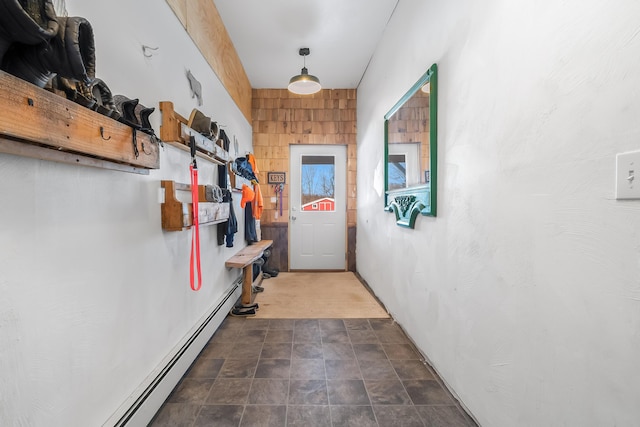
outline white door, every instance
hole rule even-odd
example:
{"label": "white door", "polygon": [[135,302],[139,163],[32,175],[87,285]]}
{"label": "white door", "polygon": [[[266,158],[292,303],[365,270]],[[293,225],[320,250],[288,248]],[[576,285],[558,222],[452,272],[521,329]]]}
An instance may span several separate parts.
{"label": "white door", "polygon": [[290,213],[289,230],[290,236],[289,253],[291,270],[346,270],[346,146],[332,145],[291,145],[290,150]]}

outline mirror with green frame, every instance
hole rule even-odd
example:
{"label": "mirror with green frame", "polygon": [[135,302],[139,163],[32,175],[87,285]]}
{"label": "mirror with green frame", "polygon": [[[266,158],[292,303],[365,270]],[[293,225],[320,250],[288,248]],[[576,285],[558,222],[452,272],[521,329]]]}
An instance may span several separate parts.
{"label": "mirror with green frame", "polygon": [[436,216],[437,164],[437,65],[433,64],[426,72],[393,107],[385,116],[385,210],[395,213],[397,225],[413,229],[418,213],[428,216]]}

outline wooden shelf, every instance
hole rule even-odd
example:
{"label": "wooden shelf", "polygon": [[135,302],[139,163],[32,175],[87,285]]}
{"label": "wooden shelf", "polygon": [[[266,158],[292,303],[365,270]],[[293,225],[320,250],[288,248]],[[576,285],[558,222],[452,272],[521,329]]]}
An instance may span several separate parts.
{"label": "wooden shelf", "polygon": [[[193,224],[193,206],[191,202],[185,202],[180,200],[177,196],[177,192],[181,191],[186,193],[187,197],[190,198],[191,188],[190,184],[177,183],[173,181],[163,180],[160,185],[165,190],[164,201],[161,205],[161,218],[162,228],[167,231],[179,231],[189,229]],[[230,212],[229,203],[223,203],[206,201],[206,185],[199,185],[198,188],[199,225],[208,225],[217,224],[228,220]]]}
{"label": "wooden shelf", "polygon": [[159,147],[146,133],[136,132],[138,156],[136,157],[133,140],[133,129],[112,119],[1,71],[0,72],[0,151],[8,153],[47,160],[105,168],[137,173],[148,173],[148,169],[159,169]]}
{"label": "wooden shelf", "polygon": [[162,114],[162,123],[160,127],[160,137],[162,141],[185,151],[190,151],[190,136],[194,136],[197,148],[196,155],[217,164],[222,165],[229,161],[229,153],[213,141],[205,137],[188,126],[188,120],[174,110],[173,103],[168,101],[162,101],[159,103]]}

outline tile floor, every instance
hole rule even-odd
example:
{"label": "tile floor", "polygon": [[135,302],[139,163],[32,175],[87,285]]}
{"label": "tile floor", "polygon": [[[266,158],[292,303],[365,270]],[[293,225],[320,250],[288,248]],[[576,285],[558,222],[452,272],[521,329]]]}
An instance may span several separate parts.
{"label": "tile floor", "polygon": [[461,409],[432,370],[424,363],[401,329],[390,319],[259,319],[227,317],[150,424],[154,427],[239,426],[320,426],[324,427],[399,426],[471,427],[476,425]]}

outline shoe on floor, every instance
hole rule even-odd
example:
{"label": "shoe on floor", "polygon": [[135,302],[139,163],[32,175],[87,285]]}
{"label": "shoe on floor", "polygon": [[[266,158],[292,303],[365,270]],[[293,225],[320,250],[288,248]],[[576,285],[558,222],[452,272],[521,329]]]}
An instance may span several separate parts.
{"label": "shoe on floor", "polygon": [[242,305],[244,304],[239,304],[234,307],[234,308],[241,309],[253,309],[251,308],[258,310],[259,308],[259,307],[258,303],[251,303],[253,304]]}
{"label": "shoe on floor", "polygon": [[271,277],[277,277],[279,270],[274,268],[270,268],[266,266],[263,266],[262,271],[267,274]]}
{"label": "shoe on floor", "polygon": [[232,316],[239,317],[252,317],[256,315],[256,309],[254,308],[247,309],[243,308],[233,308],[230,312],[231,317]]}

